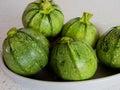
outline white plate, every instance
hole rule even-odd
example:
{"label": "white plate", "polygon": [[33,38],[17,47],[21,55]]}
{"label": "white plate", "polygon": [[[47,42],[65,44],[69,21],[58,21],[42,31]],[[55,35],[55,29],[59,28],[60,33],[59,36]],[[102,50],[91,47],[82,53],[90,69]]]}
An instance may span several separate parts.
{"label": "white plate", "polygon": [[[70,81],[71,82],[63,81],[59,81],[49,72],[45,69],[43,72],[36,75],[28,78],[20,76],[10,71],[5,65],[1,55],[0,61],[0,65],[4,72],[9,76],[15,80],[16,82],[21,84],[22,85],[23,85],[36,88],[36,90],[40,89],[41,90],[89,90],[102,90],[113,85],[118,84],[120,83],[120,74],[117,72],[113,70],[108,70],[108,68],[106,68],[100,65],[95,75],[92,79],[84,81],[78,81],[74,82]],[[120,25],[120,12],[118,11],[120,8],[120,4],[119,6],[120,1],[118,0],[109,0],[109,2],[106,0],[53,0],[58,4],[60,5],[63,11],[65,18],[65,22],[72,18],[79,17],[77,16],[81,17],[84,11],[86,11],[94,14],[93,18],[91,20],[97,27],[101,34],[103,33],[110,28],[117,25]],[[21,19],[23,11],[29,2],[34,1],[32,0],[1,0],[0,7],[0,43],[1,41],[0,48],[1,51],[2,47],[2,43],[6,36],[6,32],[12,27],[16,27],[19,28],[23,27]]]}

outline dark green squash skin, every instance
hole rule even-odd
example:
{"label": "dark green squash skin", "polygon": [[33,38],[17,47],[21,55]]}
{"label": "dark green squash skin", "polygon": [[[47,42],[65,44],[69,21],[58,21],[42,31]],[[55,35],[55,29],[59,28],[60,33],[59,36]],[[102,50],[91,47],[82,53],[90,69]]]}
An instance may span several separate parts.
{"label": "dark green squash skin", "polygon": [[56,74],[61,78],[64,80],[84,80],[90,78],[95,74],[97,67],[97,58],[95,53],[92,48],[85,43],[81,41],[77,40],[74,40],[67,37],[68,38],[64,37],[63,37],[53,49],[51,55],[51,60],[50,62],[51,66]]}
{"label": "dark green squash skin", "polygon": [[48,1],[51,5],[51,6],[50,10],[51,8],[50,12],[48,7],[48,12],[46,9],[45,13],[43,9],[42,11],[42,5],[41,7],[42,0],[38,0],[39,1],[35,1],[29,4],[24,11],[22,18],[22,20],[24,27],[29,27],[39,31],[44,35],[47,37],[54,37],[60,32],[64,22],[64,16],[59,6],[57,5],[52,1],[51,2],[47,0],[43,0],[44,1]]}
{"label": "dark green squash skin", "polygon": [[109,67],[114,68],[119,68],[120,70],[120,28],[118,27],[113,27],[110,31],[105,33],[105,34],[101,36],[97,44],[97,47],[96,52],[98,57],[100,61],[100,62]]}
{"label": "dark green squash skin", "polygon": [[3,47],[3,57],[5,62],[9,69],[10,69],[14,72],[21,75],[25,76],[30,75],[32,75],[36,73],[46,66],[46,65],[48,62],[49,47],[49,43],[47,39],[39,32],[37,32],[31,29],[20,29],[12,36],[8,37],[4,40]]}
{"label": "dark green squash skin", "polygon": [[[90,22],[89,19],[91,17],[89,17],[91,14],[85,12],[83,15],[83,17],[80,17],[74,18],[68,21],[63,27],[62,32],[62,36],[65,36],[73,38],[77,38],[83,40],[87,43],[94,48],[95,48],[95,46],[99,36],[99,33],[95,25]],[[82,19],[84,20],[81,20]]]}

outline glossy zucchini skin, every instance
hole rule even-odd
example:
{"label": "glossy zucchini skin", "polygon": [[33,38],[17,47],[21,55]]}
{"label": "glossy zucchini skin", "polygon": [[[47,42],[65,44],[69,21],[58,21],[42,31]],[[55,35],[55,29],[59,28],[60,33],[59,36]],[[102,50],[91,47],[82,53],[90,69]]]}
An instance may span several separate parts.
{"label": "glossy zucchini skin", "polygon": [[22,16],[22,20],[24,27],[31,28],[35,29],[33,30],[37,30],[39,31],[44,35],[47,37],[54,37],[60,32],[62,27],[63,27],[64,20],[64,16],[60,7],[52,1],[46,0],[39,0],[32,2],[28,4],[28,5],[24,11]]}
{"label": "glossy zucchini skin", "polygon": [[43,69],[41,68],[44,68],[48,62],[49,47],[49,43],[47,39],[39,32],[34,31],[36,30],[28,29],[24,29],[24,28],[17,30],[19,29],[13,28],[9,31],[8,30],[8,35],[6,39],[4,40],[3,47],[3,57],[5,62],[9,69],[18,74],[25,76],[36,74],[39,71]]}
{"label": "glossy zucchini skin", "polygon": [[51,66],[56,74],[61,78],[64,80],[84,80],[90,78],[95,74],[97,67],[97,58],[95,53],[91,47],[85,43],[81,41],[72,39],[72,38],[67,37],[63,37],[53,49],[51,55],[51,63],[50,61]]}
{"label": "glossy zucchini skin", "polygon": [[68,36],[66,37],[76,38],[84,41],[94,48],[95,48],[95,46],[99,36],[99,33],[96,27],[93,23],[91,23],[89,19],[92,17],[92,14],[88,13],[89,12],[84,12],[82,17],[77,17],[69,20],[63,27],[62,32],[62,36]]}
{"label": "glossy zucchini skin", "polygon": [[98,57],[100,61],[100,62],[109,67],[114,68],[119,68],[120,70],[120,26],[115,26],[117,27],[114,27],[103,35],[101,36],[97,44],[97,47],[96,52]]}

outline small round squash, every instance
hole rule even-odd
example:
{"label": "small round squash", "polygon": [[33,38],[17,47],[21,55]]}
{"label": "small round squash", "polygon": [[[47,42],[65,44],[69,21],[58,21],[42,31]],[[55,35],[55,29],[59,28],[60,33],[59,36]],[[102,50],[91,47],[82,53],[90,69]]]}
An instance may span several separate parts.
{"label": "small round squash", "polygon": [[80,17],[74,18],[68,21],[63,27],[62,32],[62,36],[65,36],[73,38],[77,38],[83,40],[87,43],[94,48],[97,40],[98,40],[99,34],[97,29],[95,25],[90,22],[90,19],[93,15],[87,12],[84,12],[82,17]]}
{"label": "small round squash", "polygon": [[93,49],[88,45],[86,43],[79,40],[77,40],[67,37],[62,37],[55,47],[53,49],[51,55],[51,60],[50,62],[51,66],[56,74],[61,78],[64,80],[84,80],[90,78],[95,74],[97,67],[97,58],[95,53]]}
{"label": "small round squash", "polygon": [[107,66],[112,68],[116,68],[120,69],[120,26],[115,26],[117,27],[114,27],[109,31],[102,35],[98,41],[96,50],[98,58],[100,61],[102,63]]}
{"label": "small round squash", "polygon": [[5,62],[9,69],[16,73],[24,76],[31,75],[35,74],[43,68],[45,67],[48,62],[49,47],[49,43],[48,41],[41,33],[31,29],[24,29],[26,28],[19,29],[13,28],[9,30],[7,34],[8,35],[6,39],[4,40],[3,47],[3,57]]}
{"label": "small round squash", "polygon": [[24,11],[22,18],[22,20],[24,27],[29,27],[39,31],[44,35],[47,37],[53,37],[55,36],[60,32],[64,22],[64,16],[59,6],[55,4],[52,0],[48,1],[50,0],[38,0],[33,2],[32,2],[28,5]]}

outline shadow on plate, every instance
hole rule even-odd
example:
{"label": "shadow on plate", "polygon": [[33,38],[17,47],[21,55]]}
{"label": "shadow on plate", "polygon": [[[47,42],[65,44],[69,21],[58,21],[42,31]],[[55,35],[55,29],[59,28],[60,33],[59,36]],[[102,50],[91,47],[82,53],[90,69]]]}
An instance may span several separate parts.
{"label": "shadow on plate", "polygon": [[[28,77],[30,78],[39,80],[52,81],[62,81],[60,82],[64,81],[62,80],[56,76],[52,70],[51,70],[49,66],[46,66],[43,70],[34,75]],[[110,69],[110,68],[103,66],[105,65],[100,64],[99,63],[98,68],[95,74],[91,79],[95,79],[109,76],[119,73],[119,70]]]}

